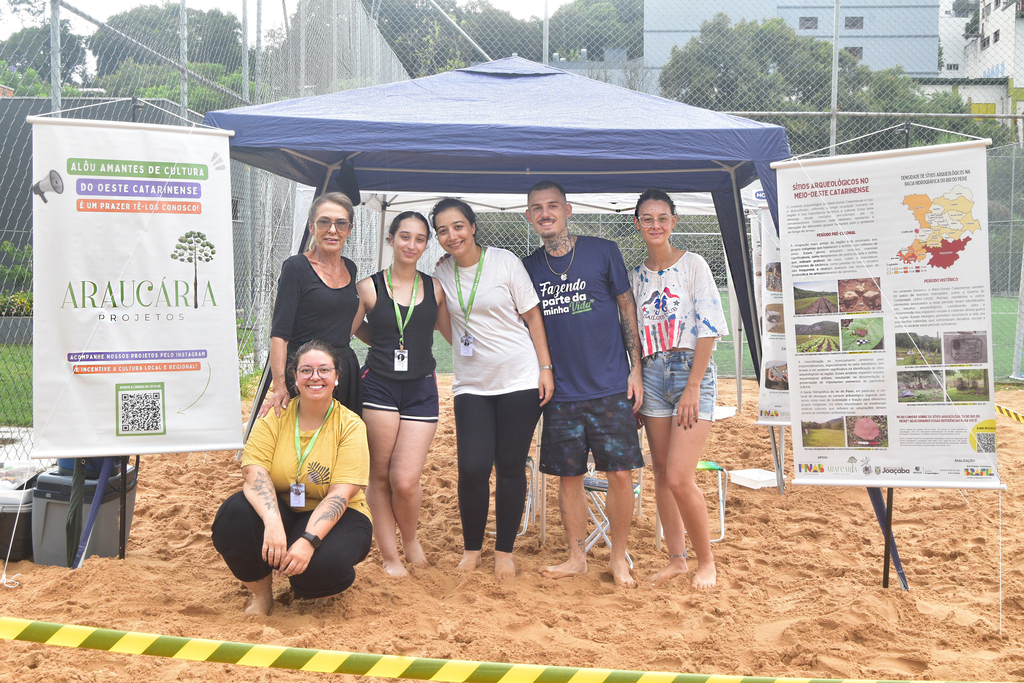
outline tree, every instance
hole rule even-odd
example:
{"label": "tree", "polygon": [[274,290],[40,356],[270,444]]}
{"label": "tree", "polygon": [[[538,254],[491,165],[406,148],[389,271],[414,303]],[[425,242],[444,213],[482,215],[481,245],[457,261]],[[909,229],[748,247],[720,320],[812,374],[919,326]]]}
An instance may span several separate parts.
{"label": "tree", "polygon": [[188,231],[181,237],[170,255],[172,259],[193,264],[194,274],[194,285],[193,289],[194,299],[194,308],[198,308],[198,286],[197,267],[199,262],[207,263],[213,260],[216,250],[213,244],[209,242],[205,233],[197,231]]}
{"label": "tree", "polygon": [[[31,286],[33,274],[33,258],[31,245],[26,245],[19,249],[12,242],[5,241],[0,244],[0,266],[0,285],[19,291]],[[3,261],[7,261],[8,265],[3,265]]]}
{"label": "tree", "polygon": [[[49,82],[51,70],[50,51],[50,32],[49,25],[26,27],[14,33],[7,39],[0,42],[0,60],[6,62],[7,68],[23,73],[33,70],[44,81]],[[60,25],[61,57],[61,83],[75,82],[80,83],[84,80],[86,61],[85,37],[72,33],[69,21],[61,20]]]}
{"label": "tree", "polygon": [[643,56],[643,6],[641,0],[575,0],[559,8],[549,19],[549,42],[552,50],[564,55],[578,56],[584,47],[588,52],[588,60],[603,60],[605,48],[623,48],[627,50],[627,57],[633,59]]}
{"label": "tree", "polygon": [[[186,13],[188,28],[187,36],[188,62],[222,64],[229,72],[239,70],[245,57],[242,46],[240,22],[236,16],[216,9],[207,11],[188,9]],[[160,54],[175,61],[179,59],[180,6],[169,2],[163,5],[142,5],[111,16],[107,24]],[[124,61],[131,60],[138,64],[151,64],[160,61],[135,45],[103,29],[98,29],[88,40],[88,46],[96,58],[97,76],[104,76],[116,71]]]}
{"label": "tree", "polygon": [[[659,82],[662,96],[717,111],[767,111],[826,112],[830,110],[832,47],[830,42],[800,36],[780,18],[733,23],[721,12],[701,26],[700,34],[681,47],[673,48],[670,59],[662,71]],[[946,92],[924,95],[919,85],[898,67],[874,71],[846,51],[840,51],[838,92],[841,111],[936,113],[936,118],[919,121],[935,128],[985,137],[1003,144],[1010,141],[1011,129],[991,121],[942,118],[941,113],[971,113],[958,93]],[[806,153],[829,146],[829,120],[824,117],[809,118],[776,116],[764,118],[785,127],[794,154]],[[902,135],[869,136],[842,147],[843,153],[902,147]],[[868,131],[864,120],[840,117],[838,140],[857,138]],[[914,129],[913,145],[933,144],[940,139],[942,132]],[[871,129],[878,130],[904,122],[904,118],[894,116],[869,120]]]}

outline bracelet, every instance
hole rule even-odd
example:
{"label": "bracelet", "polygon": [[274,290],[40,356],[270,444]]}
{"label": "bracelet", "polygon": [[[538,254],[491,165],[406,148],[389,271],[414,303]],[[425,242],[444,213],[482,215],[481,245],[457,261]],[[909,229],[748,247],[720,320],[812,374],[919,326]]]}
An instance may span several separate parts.
{"label": "bracelet", "polygon": [[553,370],[553,365],[544,365],[539,367],[540,370]]}

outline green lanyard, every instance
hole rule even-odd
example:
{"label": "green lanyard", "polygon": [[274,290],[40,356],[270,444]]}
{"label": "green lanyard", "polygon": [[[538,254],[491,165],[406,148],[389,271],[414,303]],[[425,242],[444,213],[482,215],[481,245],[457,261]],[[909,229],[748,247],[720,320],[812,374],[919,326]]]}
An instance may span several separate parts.
{"label": "green lanyard", "polygon": [[469,330],[469,320],[478,286],[481,276],[486,248],[481,248],[481,254],[469,300],[468,308],[464,302],[461,284],[459,275],[457,262],[454,262],[455,276],[455,283],[461,309],[464,314],[467,335]]}
{"label": "green lanyard", "polygon": [[298,463],[296,477],[297,482],[303,465],[311,452],[322,428],[333,411],[334,404],[333,399],[331,405],[321,425],[316,431],[310,441],[305,451],[300,454],[301,445],[300,444],[300,433],[299,424],[298,405],[296,411],[295,434],[295,446]]}
{"label": "green lanyard", "polygon": [[391,268],[389,267],[387,271],[387,279],[388,285],[391,291],[399,333],[399,349],[404,350],[404,329],[408,324],[412,316],[416,301],[419,277],[418,273],[415,275],[413,284],[410,304],[404,322],[401,316],[399,305],[395,297],[395,291],[392,283]]}

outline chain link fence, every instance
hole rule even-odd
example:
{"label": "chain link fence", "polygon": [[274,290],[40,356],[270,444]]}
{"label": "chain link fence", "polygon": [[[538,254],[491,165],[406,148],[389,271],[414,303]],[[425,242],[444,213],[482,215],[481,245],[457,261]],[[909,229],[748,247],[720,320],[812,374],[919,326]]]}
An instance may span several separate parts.
{"label": "chain link fence", "polygon": [[[509,0],[225,0],[215,9],[199,10],[181,1],[135,7],[109,16],[94,17],[95,4],[47,0],[0,0],[0,215],[0,461],[27,454],[31,423],[31,139],[23,117],[60,109],[62,116],[187,125],[201,120],[204,112],[426,76],[483,61],[516,55],[624,87],[785,126],[794,154],[861,152],[962,140],[967,135],[994,139],[989,155],[989,212],[996,376],[1018,376],[1024,343],[1021,291],[1021,116],[1024,91],[1013,87],[1014,44],[1022,6],[1005,0],[906,0],[897,8],[863,0],[773,2],[768,0],[549,0],[550,15],[522,17],[501,7],[518,7]],[[296,249],[292,230],[309,201],[294,183],[238,163],[231,164],[239,356],[245,387],[252,388],[268,354],[269,321],[281,261]],[[524,255],[540,244],[520,214],[489,213],[480,215],[480,241]],[[674,240],[706,257],[725,293],[725,262],[716,223],[706,217],[684,217]],[[617,240],[629,267],[641,261],[643,250],[627,216],[574,214],[574,230]],[[366,275],[377,267],[379,214],[361,207],[346,252]],[[729,343],[717,356],[723,376],[735,372]],[[896,127],[913,121],[909,136]],[[425,258],[436,260],[435,242]]]}

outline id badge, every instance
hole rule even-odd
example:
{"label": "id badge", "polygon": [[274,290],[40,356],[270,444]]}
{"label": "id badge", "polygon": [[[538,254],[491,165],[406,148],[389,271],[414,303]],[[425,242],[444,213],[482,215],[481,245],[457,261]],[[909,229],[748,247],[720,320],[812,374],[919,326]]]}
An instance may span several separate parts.
{"label": "id badge", "polygon": [[473,356],[473,349],[474,339],[472,335],[468,333],[462,335],[460,342],[460,355],[465,356]]}
{"label": "id badge", "polygon": [[305,485],[302,483],[295,483],[290,485],[290,506],[294,508],[304,507],[305,503]]}
{"label": "id badge", "polygon": [[408,350],[400,349],[396,349],[394,352],[394,370],[397,372],[404,372],[408,371]]}

